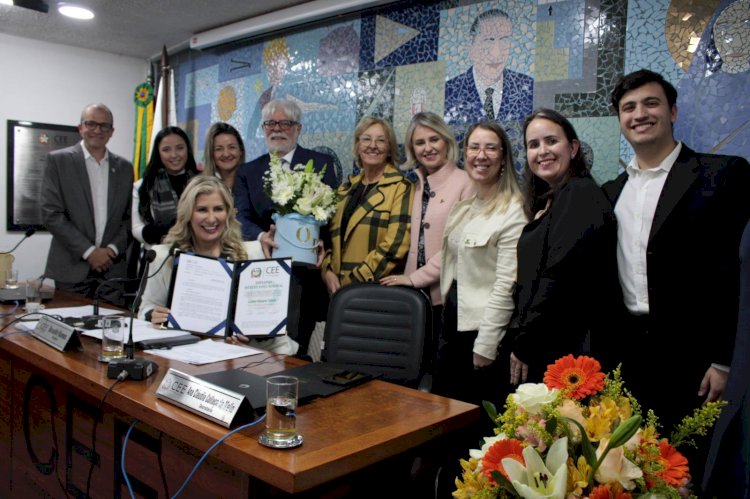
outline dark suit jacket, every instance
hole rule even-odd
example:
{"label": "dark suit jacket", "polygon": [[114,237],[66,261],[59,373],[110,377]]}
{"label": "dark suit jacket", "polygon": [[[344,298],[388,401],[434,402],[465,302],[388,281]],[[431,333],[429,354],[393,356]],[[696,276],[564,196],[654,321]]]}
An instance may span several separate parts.
{"label": "dark suit jacket", "polygon": [[[729,365],[732,355],[737,315],[739,261],[737,253],[742,232],[750,215],[750,205],[747,201],[747,189],[750,184],[750,166],[744,158],[696,153],[683,144],[681,152],[667,178],[656,207],[647,249],[647,273],[650,311],[648,336],[641,345],[632,345],[631,358],[624,358],[623,376],[627,384],[630,374],[649,366],[649,378],[635,394],[652,392],[653,398],[642,403],[662,406],[654,407],[666,428],[692,411],[699,402],[696,393],[703,376],[712,363]],[[629,176],[625,172],[615,179],[602,187],[614,206]],[[613,345],[614,350],[624,351],[621,343]]]}
{"label": "dark suit jacket", "polygon": [[704,487],[712,496],[725,497],[750,498],[750,222],[743,233],[740,249],[741,266],[740,293],[740,305],[737,332],[731,368],[725,392],[723,397],[728,403],[716,425],[704,476]]}
{"label": "dark suit jacket", "polygon": [[[273,222],[271,216],[275,210],[272,202],[265,192],[263,182],[265,172],[269,170],[270,154],[265,154],[252,161],[240,166],[235,183],[234,196],[238,219],[241,223],[244,240],[256,240],[261,232],[267,231]],[[297,146],[292,161],[292,166],[299,164],[305,164],[312,158],[315,171],[320,171],[325,166],[324,182],[335,189],[339,184],[335,176],[333,160],[330,156]]]}
{"label": "dark suit jacket", "polygon": [[[445,112],[446,122],[450,124],[472,124],[487,118],[483,106],[485,97],[478,94],[473,74],[473,65],[466,72],[447,81],[445,87]],[[534,81],[530,76],[507,69],[503,69],[503,88],[501,105],[496,117],[496,121],[521,120],[532,113],[533,107],[533,91]]]}
{"label": "dark suit jacket", "polygon": [[[50,153],[44,175],[41,194],[41,205],[43,221],[47,229],[53,236],[46,266],[45,275],[61,282],[74,283],[82,281],[89,274],[90,266],[82,257],[86,250],[95,244],[95,226],[91,188],[81,143]],[[105,273],[105,278],[126,277],[126,253],[130,223],[133,164],[109,151],[109,169],[107,204],[107,218],[101,248],[112,244],[118,249],[118,256],[111,268]]]}
{"label": "dark suit jacket", "polygon": [[513,353],[529,366],[529,382],[541,382],[547,366],[564,355],[583,353],[585,336],[590,333],[592,346],[596,347],[601,340],[600,336],[609,334],[604,324],[612,318],[612,311],[621,306],[615,254],[616,248],[616,224],[610,203],[591,177],[572,179],[556,193],[550,210],[541,217],[527,224],[518,242],[518,263],[517,282],[514,295],[517,304],[518,326],[513,332]]}

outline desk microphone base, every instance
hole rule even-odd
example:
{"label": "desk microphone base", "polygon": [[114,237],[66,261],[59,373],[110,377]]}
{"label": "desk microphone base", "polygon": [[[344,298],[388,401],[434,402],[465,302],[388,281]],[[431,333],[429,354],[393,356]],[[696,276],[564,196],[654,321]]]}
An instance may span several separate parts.
{"label": "desk microphone base", "polygon": [[132,359],[116,359],[109,362],[107,373],[108,378],[116,380],[122,371],[126,371],[128,375],[127,379],[136,380],[136,381],[145,379],[158,370],[158,364],[152,361],[141,358],[136,358]]}

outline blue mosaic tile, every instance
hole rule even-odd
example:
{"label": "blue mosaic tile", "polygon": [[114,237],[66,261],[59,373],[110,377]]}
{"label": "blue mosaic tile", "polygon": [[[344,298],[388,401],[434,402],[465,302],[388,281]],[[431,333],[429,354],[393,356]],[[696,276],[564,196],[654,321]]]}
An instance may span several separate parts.
{"label": "blue mosaic tile", "polygon": [[194,107],[187,110],[185,120],[178,120],[178,125],[186,131],[190,139],[196,161],[202,163],[203,159],[203,154],[205,135],[212,122],[211,117],[211,105],[207,104]]}
{"label": "blue mosaic tile", "polygon": [[570,120],[576,130],[580,140],[590,148],[591,160],[592,164],[591,169],[592,176],[601,184],[616,177],[619,171],[619,120],[615,115],[606,117],[584,118],[574,118]]}
{"label": "blue mosaic tile", "polygon": [[332,27],[320,41],[317,56],[317,75],[322,76],[332,76],[357,72],[359,68],[360,41],[359,32],[359,22]]}
{"label": "blue mosaic tile", "polygon": [[[579,94],[597,91],[597,78],[600,6],[599,0],[583,0],[579,18],[570,19],[566,22],[580,24],[582,36],[581,44],[580,61],[566,60],[566,67],[580,67],[580,75],[574,78],[569,73],[565,79],[550,80],[538,72],[535,76],[535,107],[543,107],[554,108],[556,94]],[[546,46],[537,41],[536,57],[539,61],[557,59],[562,48],[556,49],[552,46]],[[540,6],[540,12],[544,11],[549,17],[549,7],[553,7],[553,16],[555,12],[554,8],[557,2],[549,2],[550,5]],[[543,34],[543,28],[544,24],[539,21],[537,32],[537,39]],[[574,57],[578,57],[578,51],[573,51]],[[566,58],[571,59],[569,49]],[[554,23],[555,30],[558,23]]]}
{"label": "blue mosaic tile", "polygon": [[383,118],[392,122],[394,111],[394,101],[393,97],[395,93],[396,68],[383,70],[361,72],[359,76],[357,91],[357,101],[356,120],[358,121],[365,116],[378,116]]}
{"label": "blue mosaic tile", "polygon": [[[620,135],[615,114],[609,104],[609,92],[622,74],[644,66],[660,72],[677,86],[680,94],[676,136],[697,150],[750,156],[750,127],[745,116],[750,116],[750,44],[740,31],[730,39],[740,41],[735,49],[724,35],[737,26],[749,2],[725,0],[549,0],[503,0],[479,2],[468,0],[421,1],[416,5],[399,3],[319,24],[312,29],[298,28],[264,39],[247,41],[198,52],[186,50],[170,57],[175,73],[178,120],[194,138],[196,153],[201,155],[206,128],[215,120],[229,121],[244,134],[249,159],[266,151],[260,124],[260,105],[272,97],[295,98],[304,110],[301,145],[329,148],[339,159],[336,173],[345,176],[353,172],[351,134],[359,117],[375,114],[391,121],[400,136],[414,110],[425,109],[444,113],[460,140],[468,124],[483,118],[484,109],[467,84],[455,91],[457,81],[471,69],[469,28],[480,12],[500,8],[513,20],[505,69],[527,78],[504,94],[513,104],[500,106],[495,115],[511,136],[517,170],[524,160],[520,122],[536,105],[556,108],[574,121],[593,158],[593,172],[598,181],[609,179],[632,157],[632,149]],[[284,61],[278,78],[264,61],[264,52],[272,45]],[[721,58],[729,49],[739,51],[744,57]],[[710,44],[715,25],[722,35]]]}
{"label": "blue mosaic tile", "polygon": [[[511,69],[511,63],[515,56],[529,46],[515,41],[516,34],[524,32],[518,25],[529,27],[529,23],[519,23],[517,19],[532,18],[528,15],[516,17],[510,13],[516,13],[521,2],[508,2],[508,11],[500,10],[503,6],[491,1],[444,11],[441,15],[441,46],[440,59],[446,62],[445,105],[445,120],[459,131],[471,124],[489,117],[502,123],[522,119],[533,110],[534,79],[527,74]],[[492,115],[487,114],[484,104],[486,99],[483,88],[497,83],[501,78],[502,82],[501,95],[494,97]],[[533,60],[533,49],[526,53],[525,62]],[[469,34],[475,25],[476,37],[473,43]],[[478,83],[476,77],[483,74],[485,83]],[[519,39],[523,40],[525,36],[519,35]],[[461,66],[455,63],[460,60]]]}
{"label": "blue mosaic tile", "polygon": [[177,93],[175,94],[176,104],[178,108],[177,119],[181,119],[179,109],[186,109],[208,104],[215,102],[218,91],[216,83],[218,79],[218,65],[213,65],[199,70],[188,73],[178,79],[176,78]]}
{"label": "blue mosaic tile", "polygon": [[219,70],[218,81],[219,83],[243,77],[256,75],[260,73],[262,69],[262,58],[263,56],[262,45],[246,45],[238,47],[227,48],[217,51]]}
{"label": "blue mosaic tile", "polygon": [[670,4],[670,0],[630,0],[628,4],[628,30],[626,40],[626,63],[624,69],[624,74],[643,68],[647,68],[660,73],[667,79],[671,81],[679,81],[683,72],[675,63],[667,47],[664,24],[667,10]]}
{"label": "blue mosaic tile", "polygon": [[534,3],[523,0],[506,0],[474,3],[458,2],[460,6],[451,7],[447,6],[443,7],[440,13],[440,23],[439,60],[445,61],[446,67],[446,77],[450,79],[466,71],[470,43],[469,34],[472,25],[478,15],[491,9],[499,9],[507,13],[512,22],[513,32],[511,38],[512,42],[508,59],[506,65],[512,70],[532,76],[534,72],[535,50],[535,24],[537,8]]}
{"label": "blue mosaic tile", "polygon": [[333,167],[337,177],[341,181],[346,180],[347,177],[352,174],[353,164],[353,127],[350,131],[333,133],[305,133],[300,136],[299,142],[302,146],[320,151],[330,155],[334,158],[334,163]]}
{"label": "blue mosaic tile", "polygon": [[394,98],[394,115],[392,124],[398,140],[403,140],[409,123],[414,114],[425,111],[430,111],[443,116],[443,87],[442,82],[445,77],[445,67],[442,61],[400,67],[396,69],[396,94]]}
{"label": "blue mosaic tile", "polygon": [[[717,10],[703,36],[693,59],[690,69],[678,84],[678,117],[675,127],[675,136],[697,151],[750,157],[750,81],[747,70],[750,60],[750,38],[747,23],[750,6],[747,2],[732,2],[724,1]],[[735,33],[733,53],[741,56],[728,59],[726,64],[723,59],[727,52],[720,53],[712,39],[728,39],[727,33],[734,33],[737,26],[740,37]]]}
{"label": "blue mosaic tile", "polygon": [[[554,27],[553,49],[567,49],[567,73],[564,79],[580,79],[583,74],[583,59],[585,4],[584,0],[569,0],[552,2],[539,7],[537,14],[537,30],[539,30],[539,23],[553,23]],[[542,57],[537,48],[537,58]],[[539,70],[537,67],[537,75]]]}
{"label": "blue mosaic tile", "polygon": [[[439,11],[437,5],[417,5],[417,6],[395,9],[388,7],[375,11],[361,18],[360,70],[370,70],[432,61],[437,60],[439,27]],[[376,54],[382,54],[389,51],[384,47],[393,41],[387,37],[378,38],[377,33],[378,27],[384,35],[409,37],[411,29],[417,32],[415,36],[392,50],[384,57],[376,57]],[[378,17],[384,18],[378,26]],[[403,25],[403,28],[398,29],[397,24]]]}
{"label": "blue mosaic tile", "polygon": [[626,21],[626,5],[618,0],[602,0],[598,16],[599,43],[597,49],[597,66],[596,89],[592,92],[581,93],[559,94],[555,96],[555,108],[570,118],[581,117],[609,116],[615,113],[609,102],[609,93],[623,73],[623,69],[625,53]]}

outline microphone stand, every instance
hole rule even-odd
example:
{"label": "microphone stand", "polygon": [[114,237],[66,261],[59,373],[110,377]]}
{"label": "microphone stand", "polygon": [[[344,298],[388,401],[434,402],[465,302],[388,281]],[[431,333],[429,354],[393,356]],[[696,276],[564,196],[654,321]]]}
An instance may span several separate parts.
{"label": "microphone stand", "polygon": [[108,287],[113,288],[115,283],[128,282],[137,280],[137,278],[115,277],[117,278],[113,278],[107,279],[101,282],[97,287],[94,294],[93,304],[93,316],[96,317],[99,315],[99,304],[100,294],[101,290]]}
{"label": "microphone stand", "polygon": [[36,231],[36,229],[32,227],[26,230],[24,236],[11,250],[7,251],[0,252],[0,254],[10,254],[18,248],[25,240],[33,235]]}
{"label": "microphone stand", "polygon": [[148,266],[155,259],[156,254],[153,250],[149,250],[146,255],[145,262],[146,267],[133,303],[130,309],[130,320],[128,338],[125,348],[126,359],[114,359],[109,363],[107,375],[111,380],[119,377],[123,371],[127,372],[128,378],[135,380],[142,380],[148,377],[159,368],[157,363],[143,358],[136,358],[134,355],[133,325],[136,318],[136,307],[139,303],[145,288],[146,283],[148,279],[155,276],[161,269],[172,254],[172,249],[155,272],[149,276],[148,271]]}
{"label": "microphone stand", "polygon": [[125,346],[126,359],[133,361],[134,357],[133,323],[136,318],[137,307],[142,297],[142,294],[145,289],[145,285],[148,279],[148,268],[150,261],[146,259],[146,268],[143,275],[144,277],[141,281],[134,300],[131,306],[131,318],[129,326],[128,340]]}

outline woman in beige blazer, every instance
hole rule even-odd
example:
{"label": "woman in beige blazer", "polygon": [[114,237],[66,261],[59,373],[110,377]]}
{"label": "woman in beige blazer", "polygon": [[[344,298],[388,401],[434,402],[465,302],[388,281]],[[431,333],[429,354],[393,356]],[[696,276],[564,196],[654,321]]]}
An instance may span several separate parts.
{"label": "woman in beige blazer", "polygon": [[451,212],[444,231],[440,283],[444,306],[444,326],[439,345],[433,392],[474,403],[486,400],[501,402],[506,390],[500,379],[507,380],[507,370],[502,377],[497,371],[501,366],[495,362],[499,344],[506,332],[514,309],[512,290],[516,275],[518,239],[527,220],[523,207],[523,198],[514,169],[510,143],[506,133],[498,123],[486,122],[471,126],[465,136],[464,145],[466,170],[476,189],[476,195],[457,204]]}

